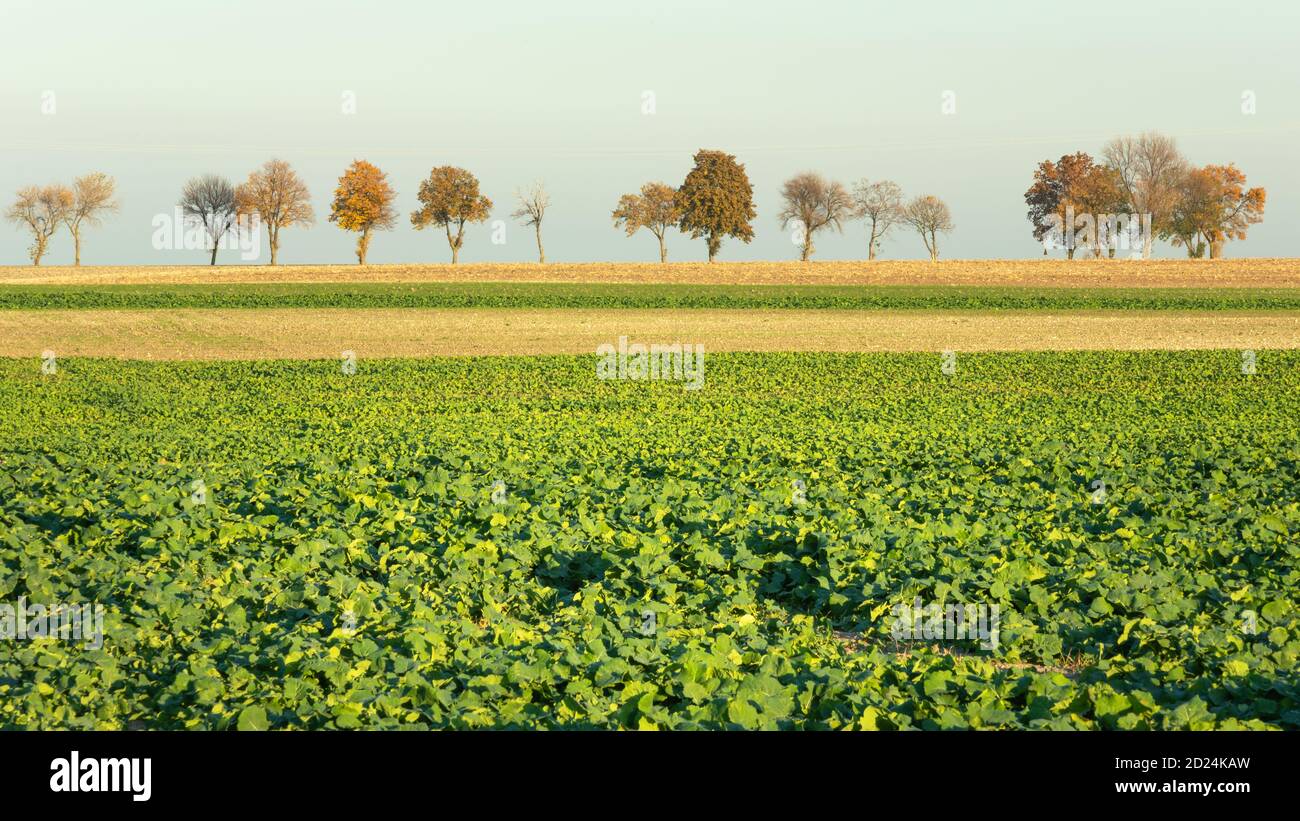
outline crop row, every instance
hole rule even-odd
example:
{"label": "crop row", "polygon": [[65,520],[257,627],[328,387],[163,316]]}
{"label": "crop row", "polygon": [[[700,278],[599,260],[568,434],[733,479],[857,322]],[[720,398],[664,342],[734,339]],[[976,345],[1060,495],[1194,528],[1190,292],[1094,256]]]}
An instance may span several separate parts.
{"label": "crop row", "polygon": [[959,286],[839,286],[496,283],[249,284],[58,286],[24,285],[0,286],[0,309],[329,308],[545,308],[784,309],[1078,310],[1095,309],[1187,310],[1300,310],[1300,289],[1187,289],[1038,288]]}

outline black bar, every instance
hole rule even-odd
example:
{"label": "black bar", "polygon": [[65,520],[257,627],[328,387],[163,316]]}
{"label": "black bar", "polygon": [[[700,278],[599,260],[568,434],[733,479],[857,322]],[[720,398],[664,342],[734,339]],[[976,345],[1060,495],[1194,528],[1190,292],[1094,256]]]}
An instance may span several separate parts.
{"label": "black bar", "polygon": [[[213,733],[89,732],[7,733],[0,735],[0,759],[7,795],[53,810],[111,805],[128,811],[238,804],[254,811],[375,807],[375,801],[437,801],[424,806],[452,811],[452,800],[488,800],[494,812],[513,802],[530,811],[611,801],[633,806],[675,796],[693,806],[764,804],[780,793],[797,802],[860,801],[865,812],[883,808],[882,795],[921,800],[926,811],[942,805],[994,807],[1033,800],[1040,809],[1103,802],[1120,806],[1193,798],[1208,807],[1234,806],[1247,799],[1281,800],[1292,788],[1295,736],[1288,733],[1030,733],[1026,732],[818,733],[706,733],[334,732]],[[75,749],[83,769],[88,759],[149,758],[149,800],[134,800],[132,792],[52,792],[53,760],[70,758]],[[1211,784],[1211,794],[1189,791],[1188,784]],[[1119,790],[1154,789],[1152,794],[1133,794]]]}

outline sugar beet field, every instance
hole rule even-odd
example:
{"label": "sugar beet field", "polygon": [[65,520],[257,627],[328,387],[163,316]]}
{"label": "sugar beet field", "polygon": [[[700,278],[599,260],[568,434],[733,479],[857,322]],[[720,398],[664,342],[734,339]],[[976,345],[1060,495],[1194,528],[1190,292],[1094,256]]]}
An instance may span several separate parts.
{"label": "sugar beet field", "polygon": [[[1057,728],[1108,729],[1300,728],[1295,590],[1300,576],[1300,352],[1260,350],[1250,374],[1239,351],[960,354],[946,369],[939,353],[727,353],[708,356],[706,385],[597,380],[594,355],[363,360],[349,376],[336,361],[150,362],[68,357],[44,375],[35,356],[0,360],[0,600],[102,604],[102,645],[47,638],[0,642],[0,726],[7,728]],[[917,607],[978,614],[964,638],[933,634]]]}

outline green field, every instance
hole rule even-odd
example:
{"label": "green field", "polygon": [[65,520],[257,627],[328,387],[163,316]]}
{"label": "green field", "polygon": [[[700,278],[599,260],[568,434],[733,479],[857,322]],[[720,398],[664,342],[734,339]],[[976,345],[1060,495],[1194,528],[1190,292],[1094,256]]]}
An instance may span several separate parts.
{"label": "green field", "polygon": [[[36,360],[0,359],[0,601],[100,602],[107,609],[102,649],[45,639],[0,643],[0,727],[225,727],[1300,728],[1300,634],[1294,601],[1300,568],[1300,353],[1260,351],[1256,375],[1243,376],[1238,352],[963,354],[954,375],[942,374],[938,354],[710,354],[704,387],[596,380],[594,356],[366,361],[349,377],[334,362],[156,363],[61,359],[57,375],[41,376]],[[1002,618],[996,647],[891,636],[892,607],[917,601],[998,606]],[[275,289],[116,288],[121,299],[239,299]],[[395,299],[406,287],[289,288],[274,299]],[[609,299],[612,289],[528,286],[516,298]],[[482,299],[474,286],[420,286],[411,298]],[[679,298],[747,298],[755,289],[693,288]],[[617,297],[657,299],[677,291],[639,287]],[[117,299],[94,289],[66,289],[64,298]]]}
{"label": "green field", "polygon": [[716,285],[566,283],[416,283],[183,284],[173,285],[0,285],[0,309],[337,308],[487,308],[754,309],[1037,310],[1300,310],[1300,288],[1082,288],[990,286]]}

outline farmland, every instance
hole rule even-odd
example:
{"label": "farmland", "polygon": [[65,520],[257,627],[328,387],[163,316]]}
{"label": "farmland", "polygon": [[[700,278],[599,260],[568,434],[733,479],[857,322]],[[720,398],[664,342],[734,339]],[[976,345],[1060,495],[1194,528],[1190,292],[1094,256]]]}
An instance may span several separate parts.
{"label": "farmland", "polygon": [[[0,599],[103,602],[106,642],[97,650],[48,639],[0,644],[0,726],[199,728],[379,727],[1090,728],[1300,728],[1294,589],[1300,578],[1300,352],[1260,351],[1257,373],[1244,376],[1237,351],[964,353],[947,375],[936,353],[742,353],[710,355],[706,387],[595,380],[592,355],[366,360],[348,377],[335,361],[155,362],[67,359],[45,376],[35,358],[0,360]],[[1002,613],[997,647],[899,639],[891,632],[892,607],[917,601],[996,603]]]}
{"label": "farmland", "polygon": [[[324,729],[329,728],[1300,729],[1299,632],[1294,592],[1300,575],[1300,273],[1286,260],[1032,261],[923,263],[194,267],[0,269],[0,600],[101,604],[103,645],[49,638],[0,642],[0,728]],[[646,343],[679,341],[708,350],[701,382],[600,380],[594,350],[623,336]],[[969,607],[979,635],[900,631],[902,612]]]}

